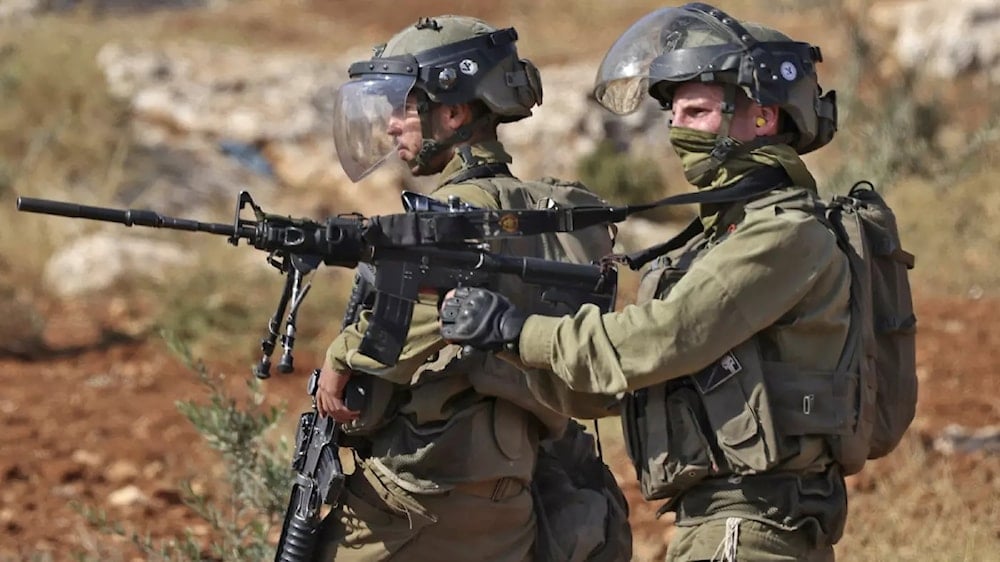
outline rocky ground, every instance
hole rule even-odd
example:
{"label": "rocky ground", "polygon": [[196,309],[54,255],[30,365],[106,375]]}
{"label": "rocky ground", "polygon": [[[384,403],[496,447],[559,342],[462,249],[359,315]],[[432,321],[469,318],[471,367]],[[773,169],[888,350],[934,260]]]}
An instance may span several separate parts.
{"label": "rocky ground", "polygon": [[[91,302],[47,311],[52,320],[44,340],[52,347],[42,357],[27,359],[10,356],[0,358],[0,451],[0,560],[71,559],[73,553],[113,548],[116,540],[91,528],[73,506],[78,504],[105,509],[112,520],[120,521],[156,538],[178,537],[187,531],[204,536],[209,527],[181,503],[180,481],[190,479],[194,488],[206,491],[218,463],[191,425],[175,410],[175,401],[204,397],[205,391],[192,373],[178,363],[160,339],[129,340],[126,314],[111,307],[98,310]],[[921,400],[914,430],[933,452],[933,441],[949,423],[976,428],[1000,424],[997,396],[997,371],[992,351],[1000,346],[1000,320],[995,314],[997,302],[925,295],[918,299]],[[643,503],[634,484],[634,472],[619,451],[612,451],[610,461],[631,499],[637,556],[652,557],[661,551],[670,534],[670,524],[652,519],[655,506]],[[293,411],[304,405],[303,375],[273,378],[265,385],[270,401],[288,403]],[[235,385],[254,357],[231,357],[212,366],[229,373]],[[974,474],[977,463],[960,454],[949,461]],[[984,494],[981,502],[997,501],[995,494]],[[302,356],[298,360],[302,366],[316,358]],[[865,494],[865,486],[856,486],[854,494]]]}

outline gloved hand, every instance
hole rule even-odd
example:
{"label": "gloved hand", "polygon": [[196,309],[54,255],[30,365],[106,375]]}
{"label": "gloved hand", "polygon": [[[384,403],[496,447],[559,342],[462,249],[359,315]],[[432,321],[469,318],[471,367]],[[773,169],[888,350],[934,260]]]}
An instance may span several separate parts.
{"label": "gloved hand", "polygon": [[442,336],[447,341],[486,351],[508,350],[516,353],[518,340],[527,315],[520,311],[504,296],[486,289],[462,287],[449,292],[442,304],[440,311]]}

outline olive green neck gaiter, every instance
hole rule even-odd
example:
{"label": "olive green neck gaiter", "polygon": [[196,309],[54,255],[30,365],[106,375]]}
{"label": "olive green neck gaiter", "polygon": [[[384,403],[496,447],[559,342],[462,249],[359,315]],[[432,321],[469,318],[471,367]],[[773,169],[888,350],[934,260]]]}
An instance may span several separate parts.
{"label": "olive green neck gaiter", "polygon": [[[728,186],[740,180],[750,172],[763,166],[780,167],[784,168],[791,178],[793,185],[815,191],[816,184],[814,179],[799,156],[792,147],[786,144],[767,145],[744,153],[738,148],[718,167],[694,176],[690,170],[703,166],[709,159],[717,138],[717,134],[681,127],[671,127],[670,132],[670,143],[679,157],[687,180],[700,190],[715,189]],[[701,205],[700,214],[706,231],[711,229],[718,219],[719,205]]]}
{"label": "olive green neck gaiter", "polygon": [[679,157],[688,182],[700,189],[709,187],[717,175],[720,168],[715,168],[699,174],[691,171],[710,160],[710,155],[715,146],[717,135],[693,129],[678,127],[671,127],[669,134],[669,139],[674,150]]}

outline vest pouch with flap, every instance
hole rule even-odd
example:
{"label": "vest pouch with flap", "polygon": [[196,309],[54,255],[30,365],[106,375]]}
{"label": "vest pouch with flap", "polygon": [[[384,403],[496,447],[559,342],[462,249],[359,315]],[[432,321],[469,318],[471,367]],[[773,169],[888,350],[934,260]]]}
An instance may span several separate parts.
{"label": "vest pouch with flap", "polygon": [[660,499],[674,496],[698,482],[710,474],[716,464],[709,444],[700,426],[701,410],[700,400],[695,390],[665,383],[639,391],[628,397],[623,414],[623,426],[629,453],[636,467],[644,498],[648,500]]}
{"label": "vest pouch with flap", "polygon": [[759,473],[771,469],[783,458],[781,438],[771,406],[756,339],[752,338],[724,355],[709,367],[690,377],[700,395],[714,439],[722,455],[720,470],[724,473],[745,474]]}

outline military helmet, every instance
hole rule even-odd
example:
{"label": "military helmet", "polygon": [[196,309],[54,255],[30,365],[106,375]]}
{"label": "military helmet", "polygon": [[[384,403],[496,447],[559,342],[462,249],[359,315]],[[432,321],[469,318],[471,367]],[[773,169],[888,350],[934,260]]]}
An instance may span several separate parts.
{"label": "military helmet", "polygon": [[682,83],[694,81],[718,83],[738,88],[758,104],[778,106],[785,116],[791,145],[802,155],[829,143],[836,130],[836,111],[835,92],[821,93],[815,65],[823,60],[819,47],[791,40],[788,36],[765,26],[740,22],[718,9],[703,3],[690,3],[677,8],[664,8],[647,15],[634,24],[613,45],[602,62],[596,79],[594,95],[601,104],[615,113],[624,114],[634,111],[647,93],[659,101],[664,108],[669,108],[675,88]]}
{"label": "military helmet", "polygon": [[[519,58],[515,44],[518,36],[514,28],[497,29],[482,21],[471,17],[447,15],[422,19],[394,36],[385,44],[376,47],[373,58],[351,64],[348,72],[351,80],[339,88],[335,108],[335,139],[339,158],[346,172],[355,181],[367,174],[393,153],[390,140],[385,132],[390,118],[404,111],[410,93],[416,94],[418,110],[424,123],[431,103],[451,105],[481,101],[494,122],[512,122],[531,115],[534,106],[542,103],[542,89],[539,71],[530,61]],[[425,144],[437,151],[450,144],[430,141],[429,125],[424,127]]]}
{"label": "military helmet", "polygon": [[503,122],[515,121],[531,115],[531,108],[541,103],[542,91],[538,70],[530,61],[519,59],[515,44],[518,36],[514,27],[498,30],[481,20],[460,16],[444,16],[435,18],[425,18],[395,36],[382,49],[377,49],[375,60],[352,64],[349,74],[353,77],[379,71],[377,63],[392,59],[403,61],[405,67],[412,63],[417,78],[415,86],[426,92],[432,101],[449,105],[480,100]]}

